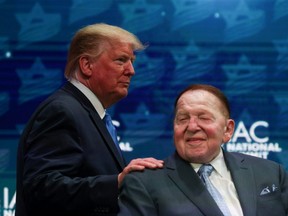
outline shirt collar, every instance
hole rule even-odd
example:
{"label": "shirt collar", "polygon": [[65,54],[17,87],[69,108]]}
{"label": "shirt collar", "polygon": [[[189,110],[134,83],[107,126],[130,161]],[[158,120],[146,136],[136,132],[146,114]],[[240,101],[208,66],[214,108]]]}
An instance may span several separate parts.
{"label": "shirt collar", "polygon": [[228,171],[227,168],[224,158],[223,152],[221,147],[220,152],[216,158],[209,163],[214,167],[214,168],[218,174],[222,177],[223,177],[227,176]]}
{"label": "shirt collar", "polygon": [[[221,147],[219,154],[209,163],[214,167],[214,168],[219,175],[223,177],[227,176],[229,173],[225,162],[223,152]],[[196,173],[197,173],[199,169],[202,165],[203,164],[191,163],[191,165],[194,169]]]}
{"label": "shirt collar", "polygon": [[84,94],[92,104],[94,108],[95,108],[101,119],[103,119],[105,115],[105,110],[101,103],[95,94],[88,88],[83,84],[77,80],[75,79],[71,79],[70,82]]}

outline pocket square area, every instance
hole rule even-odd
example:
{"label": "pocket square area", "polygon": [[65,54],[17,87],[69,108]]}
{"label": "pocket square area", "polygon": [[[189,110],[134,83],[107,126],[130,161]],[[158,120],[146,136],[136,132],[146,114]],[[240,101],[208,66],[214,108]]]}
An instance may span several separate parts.
{"label": "pocket square area", "polygon": [[271,193],[271,192],[268,186],[262,190],[260,194],[260,195],[264,195],[270,193]]}
{"label": "pocket square area", "polygon": [[278,187],[274,184],[272,184],[271,187],[267,186],[264,188],[262,190],[260,194],[261,195],[265,195],[270,193],[273,192],[277,191]]}

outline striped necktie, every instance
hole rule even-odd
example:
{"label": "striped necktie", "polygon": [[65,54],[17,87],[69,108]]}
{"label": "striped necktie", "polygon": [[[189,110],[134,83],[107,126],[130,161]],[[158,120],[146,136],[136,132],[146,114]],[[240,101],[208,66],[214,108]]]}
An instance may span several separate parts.
{"label": "striped necktie", "polygon": [[225,216],[229,216],[231,215],[229,210],[225,202],[225,201],[219,192],[214,186],[210,180],[209,177],[214,170],[213,166],[210,164],[203,164],[200,168],[198,172],[199,175],[201,179],[205,185],[207,189],[215,201],[222,212]]}

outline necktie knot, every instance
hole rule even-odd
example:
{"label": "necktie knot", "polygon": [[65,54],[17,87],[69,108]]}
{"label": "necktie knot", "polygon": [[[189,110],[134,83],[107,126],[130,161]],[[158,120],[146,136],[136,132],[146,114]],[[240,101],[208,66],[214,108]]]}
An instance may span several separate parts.
{"label": "necktie knot", "polygon": [[210,176],[214,168],[213,167],[211,164],[203,164],[200,168],[198,172],[201,177],[201,175]]}
{"label": "necktie knot", "polygon": [[112,120],[110,115],[107,113],[105,113],[105,115],[103,119],[103,121],[107,124],[105,125],[110,124],[108,125],[112,124]]}

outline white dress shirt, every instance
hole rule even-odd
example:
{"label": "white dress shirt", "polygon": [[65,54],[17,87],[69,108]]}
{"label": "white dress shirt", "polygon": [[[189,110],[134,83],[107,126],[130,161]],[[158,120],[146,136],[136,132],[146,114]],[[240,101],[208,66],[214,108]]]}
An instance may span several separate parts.
{"label": "white dress shirt", "polygon": [[77,80],[75,79],[71,79],[70,82],[84,94],[92,104],[96,110],[99,115],[101,119],[103,119],[105,115],[105,110],[101,103],[95,94],[88,88],[83,84]]}
{"label": "white dress shirt", "polygon": [[[212,183],[217,189],[220,193],[224,199],[231,214],[231,216],[243,216],[243,214],[241,206],[239,200],[238,195],[231,177],[230,171],[228,170],[224,160],[224,158],[222,150],[221,150],[218,156],[212,161],[209,163],[214,167],[215,171],[210,174],[209,178]],[[193,164],[195,163],[191,164],[195,171],[197,173],[199,169],[202,164]]]}

